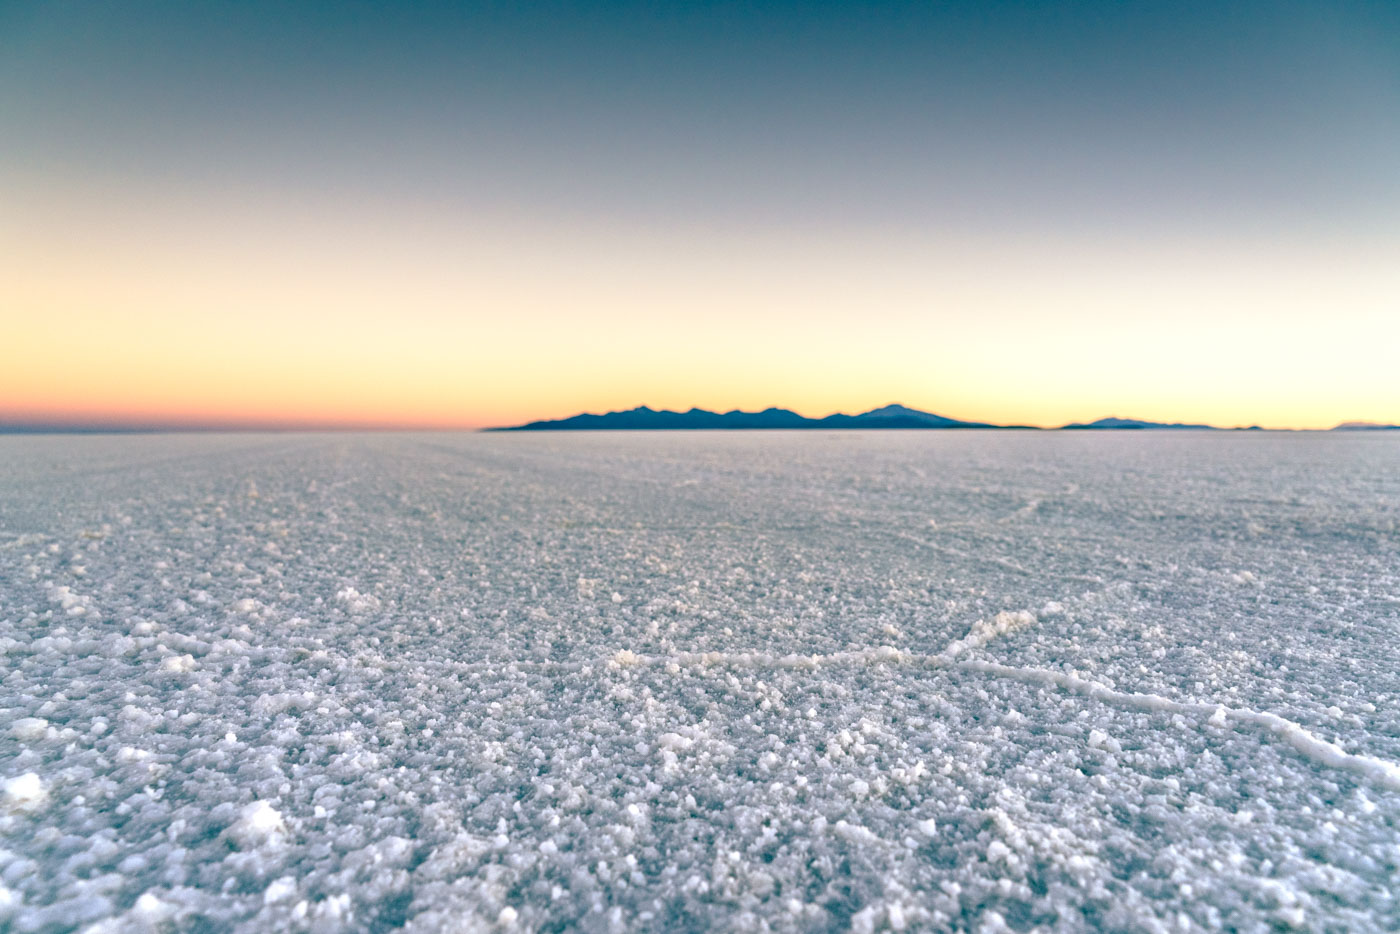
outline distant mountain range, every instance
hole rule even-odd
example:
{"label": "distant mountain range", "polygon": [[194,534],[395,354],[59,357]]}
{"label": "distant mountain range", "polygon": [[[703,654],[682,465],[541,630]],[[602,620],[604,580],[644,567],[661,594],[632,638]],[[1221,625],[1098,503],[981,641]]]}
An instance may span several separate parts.
{"label": "distant mountain range", "polygon": [[740,430],[769,429],[892,429],[952,428],[981,429],[1003,427],[985,423],[962,421],[893,404],[856,415],[835,414],[819,419],[807,418],[790,410],[773,407],[757,412],[732,411],[721,413],[695,408],[682,412],[652,409],[646,406],[603,414],[582,414],[558,420],[538,421],[515,427],[487,429],[493,431],[644,430],[696,430],[717,429]]}
{"label": "distant mountain range", "polygon": [[[1166,423],[1111,416],[1088,423],[1073,423],[1062,426],[1060,430],[1142,430],[1146,429],[1159,430],[1224,430],[1208,424]],[[1251,426],[1248,430],[1263,430],[1256,426]]]}
{"label": "distant mountain range", "polygon": [[[1037,430],[1031,426],[1005,425],[959,420],[895,404],[891,404],[855,415],[835,414],[817,419],[802,416],[790,410],[773,407],[753,413],[737,410],[721,413],[695,408],[682,412],[652,409],[646,406],[603,414],[581,414],[558,420],[537,421],[517,426],[486,429],[492,431],[662,430],[863,429],[1016,429]],[[1071,423],[1058,430],[1223,430],[1204,424],[1167,423],[1113,416],[1086,423]],[[1262,430],[1255,426],[1249,430]]]}
{"label": "distant mountain range", "polygon": [[[657,410],[645,406],[602,414],[582,414],[562,419],[534,421],[523,425],[482,429],[490,432],[621,430],[719,430],[974,429],[1043,430],[1034,426],[1004,425],[955,419],[894,403],[854,415],[839,413],[820,418],[807,418],[793,411],[774,407],[754,412],[735,410],[721,413],[694,408],[684,412]],[[8,420],[0,413],[0,435],[27,434],[100,434],[123,433],[366,430],[396,430],[397,426],[385,424],[335,425],[276,423],[121,422],[53,422],[38,420]],[[1222,429],[1206,424],[1167,422],[1112,416],[1085,423],[1072,423],[1046,430],[1091,431],[1151,430],[1262,431],[1258,425],[1243,429]],[[1327,430],[1333,432],[1400,432],[1400,425],[1350,420]]]}

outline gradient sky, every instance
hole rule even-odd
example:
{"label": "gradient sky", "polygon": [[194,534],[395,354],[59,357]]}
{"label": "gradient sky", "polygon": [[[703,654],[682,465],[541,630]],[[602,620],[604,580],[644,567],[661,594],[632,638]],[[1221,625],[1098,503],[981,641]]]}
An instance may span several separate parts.
{"label": "gradient sky", "polygon": [[0,421],[482,425],[626,407],[790,407],[813,416],[898,401],[955,417],[1047,425],[1111,415],[1318,428],[1351,419],[1400,422],[1400,3],[487,3],[0,3]]}

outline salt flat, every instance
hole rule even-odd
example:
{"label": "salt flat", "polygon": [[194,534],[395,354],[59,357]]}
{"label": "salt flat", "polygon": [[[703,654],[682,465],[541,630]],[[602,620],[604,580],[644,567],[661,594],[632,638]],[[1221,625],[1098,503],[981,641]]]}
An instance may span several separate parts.
{"label": "salt flat", "polygon": [[0,923],[15,931],[276,930],[1029,930],[1384,930],[1400,922],[1400,436],[1195,433],[810,433],[4,437],[0,445]]}

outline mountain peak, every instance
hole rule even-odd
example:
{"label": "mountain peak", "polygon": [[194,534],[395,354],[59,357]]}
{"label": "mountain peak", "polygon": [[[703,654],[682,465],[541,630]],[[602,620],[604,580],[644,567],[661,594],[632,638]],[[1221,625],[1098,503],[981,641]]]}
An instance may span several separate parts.
{"label": "mountain peak", "polygon": [[931,414],[910,408],[900,403],[892,403],[870,410],[863,414],[867,416],[919,415],[926,415]]}

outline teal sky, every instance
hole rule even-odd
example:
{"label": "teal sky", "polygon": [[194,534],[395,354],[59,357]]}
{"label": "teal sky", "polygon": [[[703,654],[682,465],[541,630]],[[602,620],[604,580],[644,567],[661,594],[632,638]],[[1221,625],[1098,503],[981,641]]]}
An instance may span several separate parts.
{"label": "teal sky", "polygon": [[0,122],[6,128],[5,167],[11,173],[58,173],[199,186],[222,183],[269,189],[350,191],[507,213],[607,215],[644,222],[1068,225],[1215,225],[1256,227],[1300,221],[1341,227],[1394,224],[1400,204],[1400,9],[1393,3],[538,4],[144,3],[5,4],[0,10]]}

